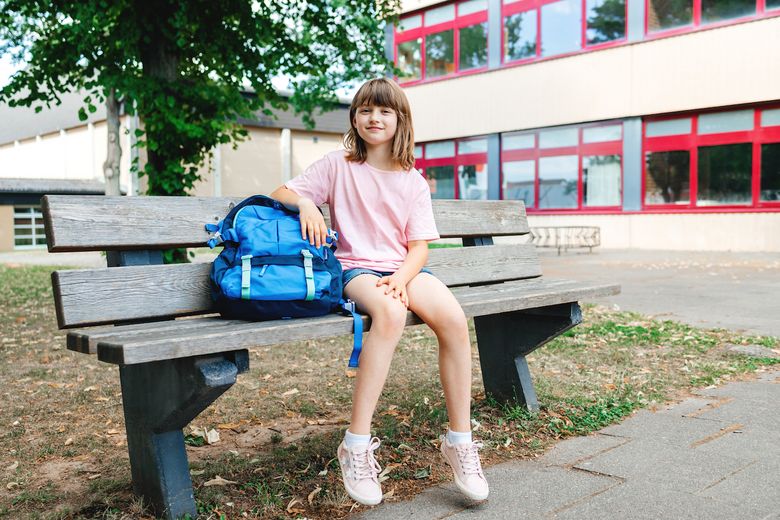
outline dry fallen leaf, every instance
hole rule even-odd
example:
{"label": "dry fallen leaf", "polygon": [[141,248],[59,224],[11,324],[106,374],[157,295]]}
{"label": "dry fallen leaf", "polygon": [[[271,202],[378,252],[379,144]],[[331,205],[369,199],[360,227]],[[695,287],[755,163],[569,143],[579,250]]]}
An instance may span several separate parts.
{"label": "dry fallen leaf", "polygon": [[6,486],[6,487],[8,490],[12,490],[15,488],[19,487],[19,483],[15,482],[9,482]]}
{"label": "dry fallen leaf", "polygon": [[308,495],[307,499],[310,506],[311,505],[312,505],[314,499],[319,492],[321,492],[322,488],[318,486]]}
{"label": "dry fallen leaf", "polygon": [[20,462],[16,461],[15,462],[5,468],[8,471],[13,471],[17,469],[19,465],[19,463]]}
{"label": "dry fallen leaf", "polygon": [[72,445],[74,441],[73,438],[67,438],[64,444],[66,446]]}
{"label": "dry fallen leaf", "polygon": [[281,394],[282,397],[286,397],[297,394],[300,391],[296,388],[291,389]]}
{"label": "dry fallen leaf", "polygon": [[204,483],[204,487],[220,486],[224,486],[234,484],[238,483],[237,482],[224,479],[220,476],[218,474],[215,478]]}
{"label": "dry fallen leaf", "polygon": [[289,513],[299,513],[305,511],[302,509],[298,508],[294,509],[293,506],[296,504],[302,504],[301,500],[299,498],[295,497],[287,504],[286,511]]}
{"label": "dry fallen leaf", "polygon": [[199,476],[204,474],[205,472],[205,470],[193,470],[195,469],[189,471],[192,476]]}
{"label": "dry fallen leaf", "polygon": [[94,480],[100,477],[102,475],[99,473],[95,474],[94,474],[87,476],[88,480]]}

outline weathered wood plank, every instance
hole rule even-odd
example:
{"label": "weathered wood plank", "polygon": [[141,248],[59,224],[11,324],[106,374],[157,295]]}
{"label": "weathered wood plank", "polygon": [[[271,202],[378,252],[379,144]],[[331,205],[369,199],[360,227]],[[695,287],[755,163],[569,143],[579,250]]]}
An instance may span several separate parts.
{"label": "weathered wood plank", "polygon": [[[134,249],[149,249],[174,247],[200,247],[206,244],[208,235],[204,228],[205,223],[218,221],[226,215],[231,205],[240,202],[241,198],[183,197],[120,197],[47,195],[43,198],[42,205],[49,252]],[[439,232],[442,237],[519,235],[529,233],[522,201],[473,201],[433,200],[433,208]]]}
{"label": "weathered wood plank", "polygon": [[[60,328],[136,319],[188,315],[213,312],[209,291],[209,277],[210,264],[180,264],[170,265],[135,266],[97,269],[58,271],[54,273],[55,304]],[[505,244],[484,247],[431,249],[427,266],[448,286],[455,286],[536,277],[542,275],[535,249],[531,244]]]}
{"label": "weathered wood plank", "polygon": [[[221,323],[205,330],[172,332],[167,334],[155,333],[132,335],[125,338],[120,335],[98,343],[98,358],[106,362],[122,364],[131,364],[242,349],[285,342],[350,334],[352,329],[352,318],[334,315],[323,317],[263,322]],[[564,280],[529,279],[475,288],[460,287],[454,291],[467,316],[472,317],[559,304],[619,293],[619,286],[614,284],[601,284]],[[420,324],[419,318],[409,311],[407,325]],[[364,317],[364,326],[370,326],[369,320]]]}

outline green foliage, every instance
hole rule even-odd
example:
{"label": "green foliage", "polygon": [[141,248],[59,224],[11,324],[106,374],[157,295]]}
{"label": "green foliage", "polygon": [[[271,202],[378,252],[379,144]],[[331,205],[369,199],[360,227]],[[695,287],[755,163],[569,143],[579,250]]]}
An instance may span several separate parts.
{"label": "green foliage", "polygon": [[[262,2],[193,0],[188,2],[135,0],[107,2],[0,0],[0,53],[9,53],[15,61],[26,64],[0,92],[0,102],[37,108],[59,104],[61,94],[78,90],[86,93],[78,115],[84,121],[114,88],[127,114],[136,110],[143,122],[143,131],[138,132],[139,145],[146,148],[148,161],[142,173],[148,176],[149,194],[184,195],[199,180],[198,167],[206,161],[215,144],[239,142],[248,135],[238,119],[252,117],[258,110],[270,116],[271,110],[293,108],[313,128],[313,112],[330,109],[337,105],[336,89],[378,75],[393,67],[384,55],[384,24],[399,12],[399,0],[311,0],[304,2],[268,0]],[[271,82],[274,77],[289,78],[290,98],[280,95]]]}

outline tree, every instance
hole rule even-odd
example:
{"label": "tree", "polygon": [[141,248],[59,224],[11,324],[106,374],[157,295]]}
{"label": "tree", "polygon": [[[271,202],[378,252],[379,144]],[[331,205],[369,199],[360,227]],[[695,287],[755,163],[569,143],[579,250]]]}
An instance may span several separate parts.
{"label": "tree", "polygon": [[[393,65],[385,59],[383,24],[399,12],[399,0],[192,0],[188,2],[136,0],[0,0],[0,51],[26,64],[0,92],[0,101],[13,106],[35,106],[36,111],[60,102],[60,94],[72,91],[85,91],[84,105],[78,114],[83,121],[98,103],[106,103],[109,132],[109,153],[104,169],[108,181],[115,181],[118,194],[119,134],[119,110],[122,105],[127,113],[137,110],[145,128],[138,131],[139,145],[146,147],[148,160],[141,174],[147,175],[150,195],[183,195],[199,178],[197,171],[215,145],[241,141],[248,134],[237,121],[262,109],[269,116],[272,108],[293,108],[311,126],[315,109],[327,110],[338,103],[334,92],[343,85],[380,74]],[[293,94],[288,99],[278,93],[271,79],[288,76]]]}

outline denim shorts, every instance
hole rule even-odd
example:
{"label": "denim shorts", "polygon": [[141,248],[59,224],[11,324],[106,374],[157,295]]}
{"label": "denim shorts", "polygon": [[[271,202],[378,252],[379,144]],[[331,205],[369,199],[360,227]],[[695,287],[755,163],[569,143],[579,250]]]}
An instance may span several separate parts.
{"label": "denim shorts", "polygon": [[[386,272],[373,270],[365,268],[352,268],[343,271],[342,278],[342,282],[344,287],[353,279],[358,276],[364,274],[368,274],[376,276],[380,278],[385,276],[389,276],[393,274],[393,272]],[[423,272],[435,276],[430,270],[426,268],[422,268],[420,272],[423,273]]]}

